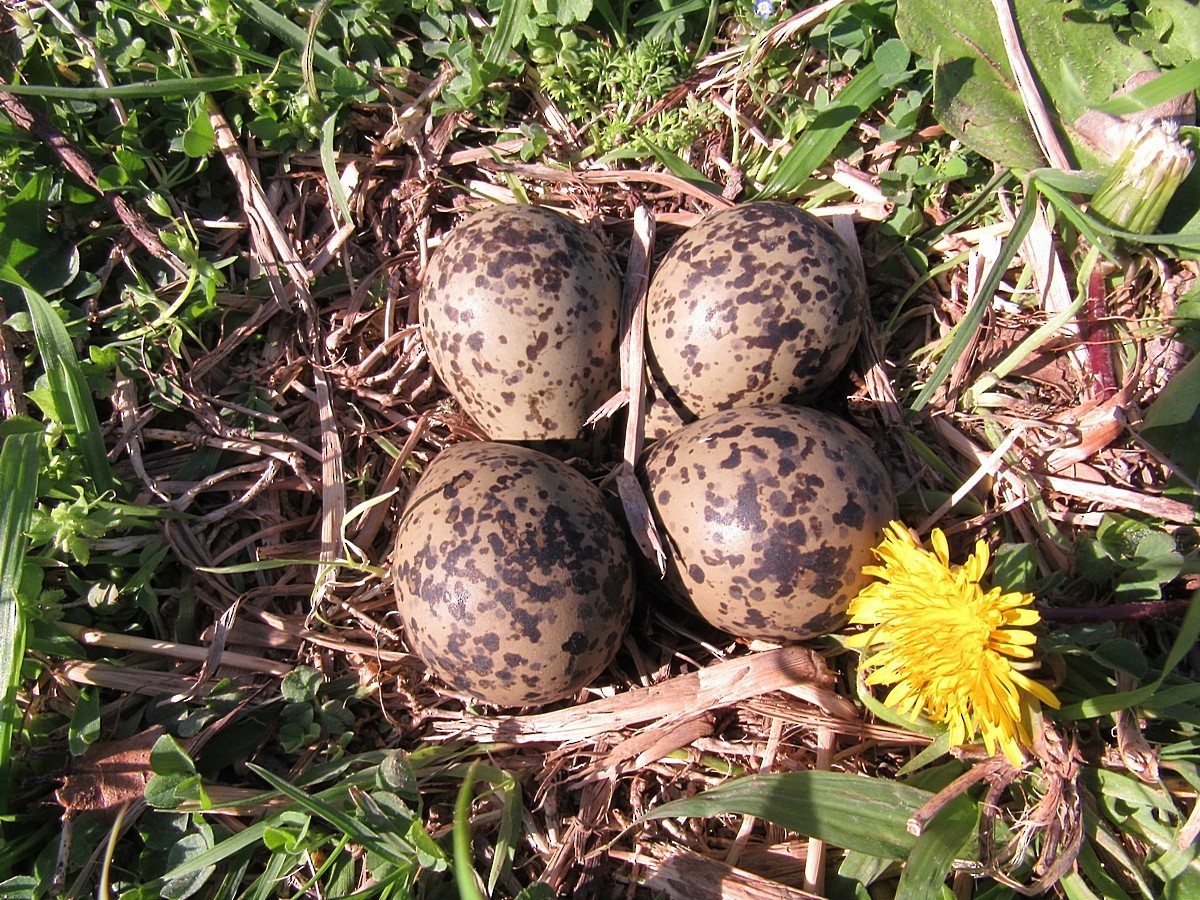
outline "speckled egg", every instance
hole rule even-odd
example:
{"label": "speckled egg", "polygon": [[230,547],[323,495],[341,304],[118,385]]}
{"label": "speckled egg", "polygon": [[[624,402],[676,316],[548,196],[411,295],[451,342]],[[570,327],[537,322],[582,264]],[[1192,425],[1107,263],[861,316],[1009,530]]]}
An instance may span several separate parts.
{"label": "speckled egg", "polygon": [[867,582],[860,569],[874,562],[872,548],[880,541],[884,527],[895,515],[895,499],[888,475],[865,436],[841,419],[809,408],[771,405],[729,410],[692,423],[649,449],[639,470],[654,517],[666,539],[668,562],[665,590],[675,601],[691,606],[710,623],[738,637],[782,641],[802,639],[830,631],[841,624],[849,601]]}
{"label": "speckled egg", "polygon": [[449,233],[430,260],[420,299],[420,322],[431,363],[450,392],[493,440],[568,439],[578,437],[588,416],[617,390],[619,383],[618,335],[621,297],[620,280],[600,240],[581,225],[552,210],[530,206],[498,206],[473,214]]}
{"label": "speckled egg", "polygon": [[599,488],[564,463],[525,447],[485,442],[453,444],[434,459],[414,489],[398,526],[392,564],[396,597],[410,647],[445,684],[493,705],[514,706],[541,704],[568,697],[593,680],[615,656],[632,613],[634,590],[632,563],[622,531],[608,511]]}
{"label": "speckled egg", "polygon": [[725,409],[758,404],[806,402],[827,387],[849,360],[868,309],[865,279],[857,258],[831,228],[809,213],[782,202],[751,202],[715,213],[684,234],[672,247],[653,276],[647,301],[647,349],[650,395],[646,434],[661,438],[682,424]]}

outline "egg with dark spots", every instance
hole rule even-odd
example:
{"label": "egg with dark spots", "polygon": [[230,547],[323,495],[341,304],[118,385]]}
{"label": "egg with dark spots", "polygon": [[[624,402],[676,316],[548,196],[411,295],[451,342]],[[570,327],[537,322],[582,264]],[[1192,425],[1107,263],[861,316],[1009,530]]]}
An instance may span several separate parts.
{"label": "egg with dark spots", "polygon": [[544,440],[577,438],[590,414],[619,389],[618,353],[621,288],[617,273],[600,240],[582,225],[550,209],[530,206],[497,206],[472,215],[451,231],[431,257],[420,294],[420,324],[431,364],[449,391],[492,440]]}
{"label": "egg with dark spots", "polygon": [[623,532],[606,507],[602,492],[575,469],[551,457],[524,447],[488,442],[470,442],[450,446],[432,461],[410,495],[396,534],[392,565],[395,592],[409,646],[443,682],[455,690],[499,706],[539,705],[571,696],[596,678],[616,655],[632,613],[634,594],[633,568]]}
{"label": "egg with dark spots", "polygon": [[810,213],[785,203],[769,201],[743,204],[712,214],[676,241],[652,277],[646,305],[647,347],[650,400],[647,409],[647,436],[662,438],[683,424],[726,409],[760,404],[805,403],[826,388],[849,361],[867,312],[867,292],[862,267],[855,254],[831,228]]}
{"label": "egg with dark spots", "polygon": [[801,640],[831,631],[842,624],[848,603],[869,580],[861,568],[875,562],[872,551],[896,513],[895,499],[888,473],[865,436],[846,422],[816,409],[766,405],[724,411],[688,425],[653,446],[644,457],[638,471],[667,552],[666,592],[673,600],[695,609],[708,622],[738,637],[776,641]]}

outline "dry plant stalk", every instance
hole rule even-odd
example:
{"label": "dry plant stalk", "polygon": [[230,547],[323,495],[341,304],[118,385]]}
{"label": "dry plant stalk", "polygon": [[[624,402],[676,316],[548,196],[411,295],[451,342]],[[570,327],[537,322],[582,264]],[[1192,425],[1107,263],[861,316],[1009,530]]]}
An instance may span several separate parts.
{"label": "dry plant stalk", "polygon": [[789,646],[721,662],[647,687],[639,687],[611,697],[552,712],[522,716],[475,718],[464,724],[441,723],[441,729],[451,737],[520,743],[584,741],[615,730],[657,720],[679,721],[759,695],[805,683],[829,715],[852,721],[858,718],[855,706],[829,689],[832,679],[821,656],[805,647]]}
{"label": "dry plant stalk", "polygon": [[685,849],[676,848],[667,851],[660,856],[639,853],[628,856],[628,862],[647,866],[650,870],[643,884],[674,900],[821,900],[821,895],[780,883]]}

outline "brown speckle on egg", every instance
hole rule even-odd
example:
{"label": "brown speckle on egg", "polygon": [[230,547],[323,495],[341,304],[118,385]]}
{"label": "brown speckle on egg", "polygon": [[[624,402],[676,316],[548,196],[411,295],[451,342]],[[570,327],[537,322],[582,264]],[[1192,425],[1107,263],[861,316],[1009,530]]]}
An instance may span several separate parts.
{"label": "brown speckle on egg", "polygon": [[834,231],[807,211],[779,202],[753,202],[713,214],[677,240],[653,276],[646,305],[650,400],[647,411],[647,435],[662,438],[683,424],[724,409],[760,404],[805,402],[827,387],[850,358],[867,312],[866,286],[860,263]]}
{"label": "brown speckle on egg", "polygon": [[591,682],[615,656],[631,616],[634,590],[632,565],[621,529],[609,513],[600,490],[568,465],[529,448],[486,442],[454,444],[434,459],[413,491],[397,532],[392,563],[394,588],[409,644],[426,665],[452,688],[498,706],[531,706],[566,698]]}
{"label": "brown speckle on egg", "polygon": [[840,419],[812,409],[769,405],[727,410],[688,425],[650,448],[639,470],[656,522],[666,537],[668,563],[665,587],[672,599],[692,607],[710,623],[736,636],[778,641],[802,639],[830,631],[841,624],[848,602],[867,581],[861,570],[874,561],[872,551],[895,512],[895,500],[888,474],[864,435]]}
{"label": "brown speckle on egg", "polygon": [[420,296],[420,322],[430,361],[450,392],[493,440],[571,439],[579,436],[589,415],[619,387],[618,339],[621,290],[618,276],[599,239],[583,226],[552,210],[530,206],[500,206],[476,213],[451,230],[431,259]]}

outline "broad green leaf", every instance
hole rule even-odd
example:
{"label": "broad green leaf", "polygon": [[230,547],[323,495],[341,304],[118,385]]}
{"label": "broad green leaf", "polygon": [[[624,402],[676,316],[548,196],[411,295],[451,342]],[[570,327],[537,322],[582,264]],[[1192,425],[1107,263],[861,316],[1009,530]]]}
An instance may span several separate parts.
{"label": "broad green leaf", "polygon": [[669,802],[651,811],[643,818],[706,817],[730,814],[752,815],[841,848],[893,859],[905,859],[912,853],[916,840],[907,830],[907,821],[934,795],[919,789],[887,780],[823,771],[804,771],[791,773],[751,776],[731,781],[691,798]]}
{"label": "broad green leaf", "polygon": [[179,743],[171,735],[163,735],[155,742],[150,755],[150,764],[154,774],[166,776],[192,776],[196,774],[196,768],[191,758]]}
{"label": "broad green leaf", "polygon": [[922,900],[936,896],[951,870],[955,859],[971,854],[964,852],[965,846],[974,840],[978,817],[978,806],[965,795],[959,795],[931,820],[917,839],[904,867],[894,900]]}
{"label": "broad green leaf", "polygon": [[1147,410],[1140,434],[1193,478],[1200,476],[1200,357],[1195,357],[1174,375]]}
{"label": "broad green leaf", "polygon": [[185,154],[192,158],[201,158],[207,156],[216,144],[216,135],[205,104],[201,101],[193,111],[190,122],[183,135],[182,148]]}
{"label": "broad green leaf", "polygon": [[11,736],[18,714],[14,697],[21,682],[20,671],[25,645],[25,624],[21,606],[33,599],[21,596],[22,574],[27,547],[27,534],[36,500],[40,450],[40,434],[35,432],[7,434],[0,446],[0,496],[5,497],[0,509],[0,688],[3,692],[0,714],[0,813],[8,813],[8,797]]}
{"label": "broad green leaf", "polygon": [[[215,871],[215,866],[209,866],[163,883],[161,895],[166,900],[185,900],[199,891]],[[211,833],[204,831],[194,831],[182,836],[168,852],[167,859],[168,865],[175,867],[211,849]]]}
{"label": "broad green leaf", "polygon": [[[898,0],[896,24],[900,37],[913,52],[935,62],[934,114],[946,130],[982,155],[1003,166],[1029,170],[1045,164],[1013,77],[991,0]],[[1041,0],[1011,0],[1024,51],[1061,133],[1081,168],[1104,168],[1109,161],[1090,147],[1073,125],[1084,112],[1105,102],[1133,73],[1155,69],[1150,58],[1117,40],[1110,25],[1087,17],[1080,0],[1047,4]]]}
{"label": "broad green leaf", "polygon": [[291,703],[306,703],[315,699],[324,681],[324,677],[319,671],[307,666],[299,666],[287,674],[281,682],[281,693],[284,699]]}

